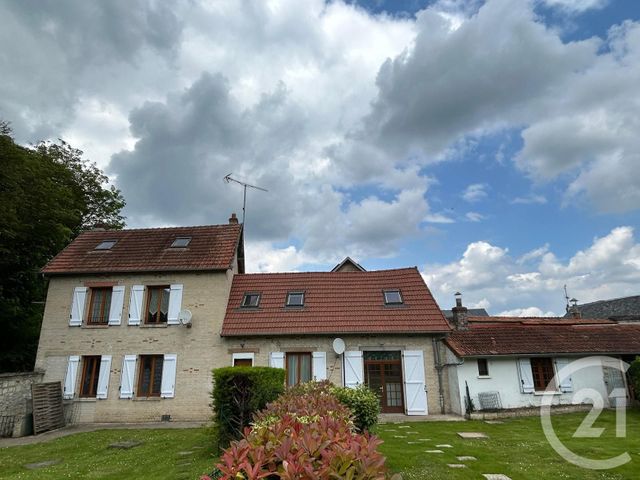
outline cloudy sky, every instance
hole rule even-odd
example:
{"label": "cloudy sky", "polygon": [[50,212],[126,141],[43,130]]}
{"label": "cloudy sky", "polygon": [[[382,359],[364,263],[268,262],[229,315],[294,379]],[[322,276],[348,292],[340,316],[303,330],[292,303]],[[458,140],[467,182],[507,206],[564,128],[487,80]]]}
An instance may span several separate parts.
{"label": "cloudy sky", "polygon": [[127,199],[126,213],[129,227],[221,223],[242,206],[242,188],[222,181],[226,173],[270,190],[249,192],[246,235],[247,265],[251,271],[326,270],[349,254],[369,269],[418,266],[443,309],[452,305],[454,291],[461,290],[466,305],[485,307],[493,314],[564,314],[563,285],[582,302],[640,293],[640,2],[619,0],[493,0],[481,1],[371,0],[356,2],[309,0],[187,0],[179,2],[116,0],[101,2],[46,0],[37,2],[0,0],[0,118],[11,121],[17,141],[26,143],[61,136],[103,168]]}

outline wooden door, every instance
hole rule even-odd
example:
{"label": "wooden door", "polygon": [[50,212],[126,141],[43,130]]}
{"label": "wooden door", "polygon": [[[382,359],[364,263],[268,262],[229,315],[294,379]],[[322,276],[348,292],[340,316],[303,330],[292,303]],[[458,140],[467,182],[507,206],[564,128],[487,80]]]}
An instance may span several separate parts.
{"label": "wooden door", "polygon": [[364,352],[365,382],[370,388],[378,393],[380,399],[381,409],[382,413],[404,413],[404,404],[403,383],[401,359],[401,352],[397,351],[384,351],[380,352]]}

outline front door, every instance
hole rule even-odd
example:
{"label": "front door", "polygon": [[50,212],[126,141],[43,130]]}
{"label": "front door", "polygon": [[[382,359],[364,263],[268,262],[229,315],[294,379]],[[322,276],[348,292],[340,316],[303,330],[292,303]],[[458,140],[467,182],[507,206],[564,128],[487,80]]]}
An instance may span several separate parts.
{"label": "front door", "polygon": [[382,413],[404,413],[403,385],[401,355],[400,351],[375,351],[373,352],[364,352],[364,360],[365,382],[369,388],[378,393],[380,399],[381,409]]}

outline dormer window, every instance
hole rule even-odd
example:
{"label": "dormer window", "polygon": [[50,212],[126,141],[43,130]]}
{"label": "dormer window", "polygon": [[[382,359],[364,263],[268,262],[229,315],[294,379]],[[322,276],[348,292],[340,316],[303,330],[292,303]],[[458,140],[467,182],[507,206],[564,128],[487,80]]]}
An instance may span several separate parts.
{"label": "dormer window", "polygon": [[245,293],[243,299],[241,306],[244,308],[258,307],[259,305],[260,298],[260,294],[258,293]]}
{"label": "dormer window", "polygon": [[403,304],[403,300],[401,294],[399,290],[384,290],[384,295],[385,305],[399,305]]}
{"label": "dormer window", "polygon": [[109,250],[118,242],[115,240],[105,240],[98,244],[95,248],[95,250]]}
{"label": "dormer window", "polygon": [[287,299],[286,306],[296,307],[300,307],[304,306],[304,292],[289,292],[287,295]]}
{"label": "dormer window", "polygon": [[187,247],[190,243],[191,239],[191,237],[176,237],[171,245],[171,248],[183,248]]}

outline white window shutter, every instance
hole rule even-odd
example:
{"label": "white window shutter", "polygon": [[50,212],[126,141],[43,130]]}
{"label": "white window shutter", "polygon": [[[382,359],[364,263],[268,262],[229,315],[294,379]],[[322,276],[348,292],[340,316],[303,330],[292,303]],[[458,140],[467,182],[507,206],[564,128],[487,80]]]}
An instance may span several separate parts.
{"label": "white window shutter", "polygon": [[108,387],[110,378],[111,364],[112,357],[109,355],[102,355],[101,358],[96,397],[99,399],[106,399],[108,394]]}
{"label": "white window shutter", "polygon": [[167,321],[167,324],[179,324],[179,313],[181,309],[182,300],[183,284],[175,284],[170,286],[170,292]]}
{"label": "white window shutter", "polygon": [[285,368],[284,361],[285,356],[284,352],[270,352],[269,365],[272,368],[278,368],[283,369]]}
{"label": "white window shutter", "polygon": [[425,382],[424,359],[422,350],[410,351],[408,350],[403,352],[404,383],[407,415],[427,415],[428,411],[427,406],[427,395],[425,387]]}
{"label": "white window shutter", "polygon": [[559,380],[559,384],[558,389],[564,393],[573,391],[572,380],[570,375],[562,377],[562,378],[558,375],[561,370],[565,367],[569,365],[570,361],[566,358],[555,358],[556,368],[556,379]]}
{"label": "white window shutter", "polygon": [[313,380],[318,381],[327,380],[326,356],[326,352],[312,352],[312,372]]}
{"label": "white window shutter", "polygon": [[66,374],[65,379],[64,387],[63,398],[70,399],[74,397],[78,368],[80,360],[80,356],[70,356],[68,360],[68,365]]}
{"label": "white window shutter", "polygon": [[521,391],[523,393],[534,393],[534,384],[531,363],[529,358],[519,358],[518,362]]}
{"label": "white window shutter", "polygon": [[351,388],[355,388],[360,384],[364,384],[364,376],[363,355],[362,351],[344,351],[344,386]]}
{"label": "white window shutter", "polygon": [[142,312],[142,308],[144,289],[144,285],[133,285],[131,289],[130,303],[129,310],[129,316],[128,325],[139,325],[141,320]]}
{"label": "white window shutter", "polygon": [[76,287],[74,290],[72,302],[70,315],[69,326],[81,326],[83,321],[86,299],[87,291],[87,287]]}
{"label": "white window shutter", "polygon": [[137,355],[124,355],[121,375],[120,398],[132,398],[134,391],[133,392],[136,367]]}
{"label": "white window shutter", "polygon": [[177,356],[176,354],[164,354],[163,367],[161,383],[161,398],[173,398],[175,395],[175,387]]}
{"label": "white window shutter", "polygon": [[112,290],[111,302],[110,306],[108,324],[111,325],[120,325],[124,303],[125,287],[123,286],[114,286]]}

